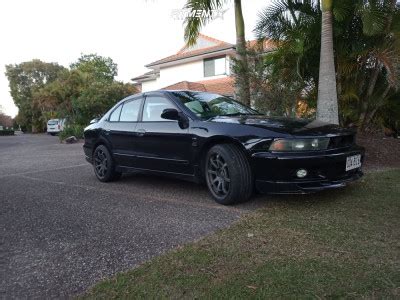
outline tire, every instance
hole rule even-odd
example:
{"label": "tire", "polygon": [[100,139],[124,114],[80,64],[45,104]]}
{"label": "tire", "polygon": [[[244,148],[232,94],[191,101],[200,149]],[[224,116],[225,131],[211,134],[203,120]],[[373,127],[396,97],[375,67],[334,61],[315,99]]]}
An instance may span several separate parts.
{"label": "tire", "polygon": [[95,150],[93,154],[93,165],[95,174],[98,179],[103,182],[108,182],[112,181],[117,180],[121,177],[121,173],[115,171],[115,164],[113,159],[107,147],[103,145],[99,145]]}
{"label": "tire", "polygon": [[217,203],[225,205],[229,205],[246,201],[251,197],[253,190],[253,176],[248,159],[243,151],[234,144],[219,144],[212,147],[207,153],[205,163],[205,177],[208,188],[211,194]]}

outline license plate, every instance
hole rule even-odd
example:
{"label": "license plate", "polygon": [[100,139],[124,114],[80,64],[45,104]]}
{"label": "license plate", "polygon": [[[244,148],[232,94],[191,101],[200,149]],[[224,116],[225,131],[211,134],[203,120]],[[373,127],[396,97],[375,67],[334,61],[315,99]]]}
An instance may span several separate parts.
{"label": "license plate", "polygon": [[361,154],[347,157],[346,162],[346,171],[347,171],[361,167]]}

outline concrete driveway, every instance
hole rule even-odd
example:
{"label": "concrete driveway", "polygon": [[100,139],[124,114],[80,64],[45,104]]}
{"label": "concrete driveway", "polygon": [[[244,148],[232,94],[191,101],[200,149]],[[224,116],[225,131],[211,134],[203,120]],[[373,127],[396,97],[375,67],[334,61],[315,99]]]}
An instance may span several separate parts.
{"label": "concrete driveway", "polygon": [[205,187],[182,181],[142,175],[129,175],[114,183],[100,183],[95,177],[91,166],[84,160],[82,144],[65,145],[60,144],[57,137],[28,134],[8,137],[0,137],[0,201],[1,247],[0,251],[1,275],[0,298],[35,298],[66,297],[79,294],[101,279],[131,268],[153,257],[182,244],[195,240],[220,228],[225,227],[238,219],[240,215],[262,205],[262,198],[234,207],[219,206],[209,197]]}

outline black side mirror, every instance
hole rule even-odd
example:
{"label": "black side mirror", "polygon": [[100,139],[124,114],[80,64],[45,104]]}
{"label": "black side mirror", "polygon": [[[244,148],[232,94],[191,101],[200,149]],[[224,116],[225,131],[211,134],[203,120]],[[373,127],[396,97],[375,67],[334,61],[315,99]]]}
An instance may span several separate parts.
{"label": "black side mirror", "polygon": [[170,108],[166,109],[164,109],[161,115],[161,118],[169,120],[180,120],[180,116],[179,112],[176,109]]}
{"label": "black side mirror", "polygon": [[177,120],[179,124],[179,126],[183,129],[187,128],[189,124],[188,122],[188,118],[182,113],[177,111],[178,110],[171,108],[167,108],[169,109],[164,109],[161,115],[161,118],[169,120]]}

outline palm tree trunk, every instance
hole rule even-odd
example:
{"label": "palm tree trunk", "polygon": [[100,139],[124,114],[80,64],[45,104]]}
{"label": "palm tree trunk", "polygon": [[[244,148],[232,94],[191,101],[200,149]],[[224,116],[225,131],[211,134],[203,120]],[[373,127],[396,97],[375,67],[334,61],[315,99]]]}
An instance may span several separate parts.
{"label": "palm tree trunk", "polygon": [[333,20],[332,5],[333,0],[322,0],[322,17],[321,40],[320,66],[319,71],[318,99],[317,104],[317,119],[326,122],[337,124],[339,123],[338,114],[338,106],[336,84],[336,77],[334,60],[333,45],[332,18]]}
{"label": "palm tree trunk", "polygon": [[245,28],[241,4],[241,0],[234,0],[235,13],[236,35],[236,46],[237,54],[236,58],[238,65],[238,72],[236,72],[235,93],[236,98],[245,104],[250,105],[250,88],[248,72],[248,63],[246,51]]}

